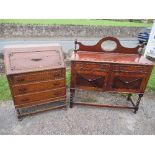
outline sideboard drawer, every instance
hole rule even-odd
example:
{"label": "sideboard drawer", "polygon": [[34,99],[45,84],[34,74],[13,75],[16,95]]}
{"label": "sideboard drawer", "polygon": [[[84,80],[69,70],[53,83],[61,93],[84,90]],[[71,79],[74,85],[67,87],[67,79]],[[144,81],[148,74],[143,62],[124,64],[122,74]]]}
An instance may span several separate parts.
{"label": "sideboard drawer", "polygon": [[146,66],[131,65],[113,65],[113,71],[116,72],[131,72],[142,73],[146,73],[150,72],[150,67]]}
{"label": "sideboard drawer", "polygon": [[75,63],[75,67],[77,70],[84,71],[103,71],[108,72],[110,68],[110,65],[108,64],[98,63],[84,62],[77,62]]}
{"label": "sideboard drawer", "polygon": [[21,84],[34,82],[39,81],[37,82],[41,81],[52,80],[60,79],[64,77],[65,71],[62,69],[58,69],[56,70],[52,70],[40,72],[31,73],[25,74],[27,73],[23,74],[20,74],[11,76],[10,78],[10,82],[13,84]]}
{"label": "sideboard drawer", "polygon": [[65,79],[61,79],[63,80],[56,80],[54,81],[52,80],[40,82],[35,82],[30,84],[16,85],[12,87],[12,88],[14,95],[18,95],[30,93],[42,91],[47,90],[60,88],[65,87]]}
{"label": "sideboard drawer", "polygon": [[65,88],[61,88],[61,89],[46,91],[37,93],[29,94],[15,96],[15,105],[25,104],[28,103],[40,101],[45,100],[52,98],[56,98],[58,97],[65,96],[66,92],[66,89]]}

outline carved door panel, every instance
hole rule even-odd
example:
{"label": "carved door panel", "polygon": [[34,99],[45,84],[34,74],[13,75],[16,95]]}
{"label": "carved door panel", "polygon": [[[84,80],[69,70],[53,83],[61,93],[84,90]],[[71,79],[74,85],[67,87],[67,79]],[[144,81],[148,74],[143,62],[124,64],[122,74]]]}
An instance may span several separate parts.
{"label": "carved door panel", "polygon": [[76,75],[76,85],[75,83],[76,87],[77,87],[81,89],[94,90],[98,90],[102,91],[105,90],[107,82],[107,74],[105,73],[98,73],[88,72],[90,73],[86,72],[77,72]]}
{"label": "carved door panel", "polygon": [[143,74],[122,73],[112,73],[111,79],[109,84],[110,86],[109,85],[110,90],[114,91],[125,92],[135,92],[140,93],[144,92],[144,87],[143,87],[146,82],[146,76]]}

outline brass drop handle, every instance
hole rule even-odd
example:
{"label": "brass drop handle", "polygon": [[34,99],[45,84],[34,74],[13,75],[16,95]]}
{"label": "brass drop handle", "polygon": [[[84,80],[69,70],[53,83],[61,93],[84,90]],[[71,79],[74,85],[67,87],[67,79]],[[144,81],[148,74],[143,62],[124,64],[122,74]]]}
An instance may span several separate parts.
{"label": "brass drop handle", "polygon": [[54,95],[60,95],[60,92],[55,92]]}
{"label": "brass drop handle", "polygon": [[59,83],[54,83],[54,86],[59,86],[61,84]]}
{"label": "brass drop handle", "polygon": [[59,73],[55,73],[54,76],[59,76]]}
{"label": "brass drop handle", "polygon": [[26,102],[30,100],[31,99],[25,98],[20,101],[25,102]]}
{"label": "brass drop handle", "polygon": [[23,87],[18,89],[21,93],[25,93],[27,90],[27,88]]}
{"label": "brass drop handle", "polygon": [[19,78],[15,81],[19,82],[23,82],[24,80],[24,78]]}
{"label": "brass drop handle", "polygon": [[55,73],[53,74],[54,78],[58,78],[62,76],[61,75],[60,73]]}

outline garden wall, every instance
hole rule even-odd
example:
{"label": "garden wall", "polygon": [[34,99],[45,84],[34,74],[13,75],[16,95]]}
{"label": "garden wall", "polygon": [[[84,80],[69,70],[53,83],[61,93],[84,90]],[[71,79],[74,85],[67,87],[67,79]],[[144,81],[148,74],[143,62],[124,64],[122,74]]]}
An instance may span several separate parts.
{"label": "garden wall", "polygon": [[101,37],[106,36],[125,37],[137,37],[138,32],[143,28],[139,27],[121,27],[101,26],[83,26],[63,25],[29,25],[11,24],[0,24],[0,36],[1,38],[20,37]]}

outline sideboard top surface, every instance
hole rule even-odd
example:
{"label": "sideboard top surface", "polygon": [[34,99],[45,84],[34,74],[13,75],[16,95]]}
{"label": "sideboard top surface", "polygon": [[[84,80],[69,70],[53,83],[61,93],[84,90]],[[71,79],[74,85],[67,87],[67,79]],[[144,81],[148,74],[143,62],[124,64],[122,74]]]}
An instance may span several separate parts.
{"label": "sideboard top surface", "polygon": [[6,70],[6,74],[12,74],[21,73],[38,71],[45,70],[49,69],[60,68],[64,67],[63,54],[61,46],[57,44],[43,44],[41,45],[24,45],[8,46],[4,48],[4,54]]}

